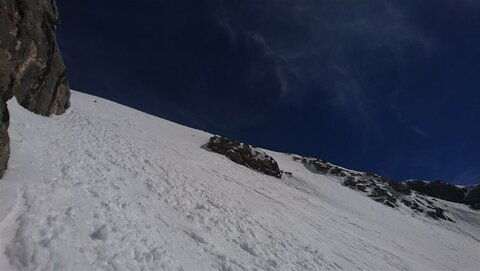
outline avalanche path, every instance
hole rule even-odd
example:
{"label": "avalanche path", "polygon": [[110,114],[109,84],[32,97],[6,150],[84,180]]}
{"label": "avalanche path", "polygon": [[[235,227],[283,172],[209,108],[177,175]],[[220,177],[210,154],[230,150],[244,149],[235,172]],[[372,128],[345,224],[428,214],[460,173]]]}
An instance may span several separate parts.
{"label": "avalanche path", "polygon": [[395,211],[343,186],[334,178],[313,174],[289,155],[266,151],[278,161],[281,169],[292,172],[294,177],[273,178],[236,164],[224,157],[209,151],[204,147],[211,134],[181,126],[106,100],[74,91],[72,95],[72,107],[64,115],[47,118],[31,114],[10,100],[12,156],[7,174],[0,182],[0,270],[473,270],[480,266],[480,214],[460,204],[448,203],[458,223],[437,221]]}

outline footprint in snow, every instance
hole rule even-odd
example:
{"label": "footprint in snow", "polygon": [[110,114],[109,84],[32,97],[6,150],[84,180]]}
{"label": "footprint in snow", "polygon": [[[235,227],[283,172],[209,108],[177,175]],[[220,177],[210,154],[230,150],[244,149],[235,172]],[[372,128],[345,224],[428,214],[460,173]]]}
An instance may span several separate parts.
{"label": "footprint in snow", "polygon": [[106,225],[103,225],[94,232],[89,236],[94,240],[98,240],[105,241],[108,239],[108,230]]}

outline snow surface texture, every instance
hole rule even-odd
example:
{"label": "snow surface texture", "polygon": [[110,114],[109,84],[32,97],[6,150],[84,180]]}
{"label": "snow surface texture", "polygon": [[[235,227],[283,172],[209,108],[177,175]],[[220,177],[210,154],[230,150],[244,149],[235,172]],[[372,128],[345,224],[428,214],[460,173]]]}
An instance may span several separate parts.
{"label": "snow surface texture", "polygon": [[0,185],[0,270],[287,270],[477,270],[480,265],[480,215],[466,206],[442,201],[456,223],[435,220],[392,209],[342,185],[335,177],[315,174],[286,154],[264,151],[277,161],[281,169],[293,173],[293,177],[271,177],[234,163],[227,158],[206,149],[210,134],[181,126],[93,96],[72,92],[72,108],[61,116],[47,118],[31,114],[12,100],[9,104],[12,117],[10,131],[12,139],[12,155],[9,169]]}

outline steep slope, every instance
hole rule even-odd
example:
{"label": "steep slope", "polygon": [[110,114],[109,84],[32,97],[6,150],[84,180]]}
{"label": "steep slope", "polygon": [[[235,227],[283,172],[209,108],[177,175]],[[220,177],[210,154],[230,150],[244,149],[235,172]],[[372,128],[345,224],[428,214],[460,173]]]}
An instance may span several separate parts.
{"label": "steep slope", "polygon": [[72,92],[72,108],[63,115],[47,118],[30,114],[13,100],[8,104],[11,111],[12,157],[9,169],[0,184],[0,270],[252,270],[476,270],[480,262],[480,214],[464,205],[439,200],[457,223],[431,219],[405,211],[397,211],[343,185],[338,177],[321,175],[308,169],[290,155],[264,150],[278,162],[279,168],[293,174],[277,178],[252,170],[205,148],[211,134],[178,125],[96,97]]}

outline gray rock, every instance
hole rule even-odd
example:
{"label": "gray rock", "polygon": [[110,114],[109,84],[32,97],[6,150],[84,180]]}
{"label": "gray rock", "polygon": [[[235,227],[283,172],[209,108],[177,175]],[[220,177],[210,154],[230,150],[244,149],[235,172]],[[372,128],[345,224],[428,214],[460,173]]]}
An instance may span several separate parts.
{"label": "gray rock", "polygon": [[275,177],[279,178],[282,176],[282,172],[274,159],[261,150],[250,145],[226,138],[218,136],[211,137],[207,146],[209,149],[220,154],[224,155],[234,162]]}
{"label": "gray rock", "polygon": [[433,197],[441,199],[448,201],[460,203],[464,203],[465,191],[461,188],[451,184],[438,180],[433,181],[431,182],[427,182],[415,180],[416,181],[410,181],[406,182],[406,183],[410,189],[427,195]]}
{"label": "gray rock", "polygon": [[0,177],[3,176],[8,164],[9,157],[10,153],[10,147],[9,145],[10,141],[6,126],[4,123],[0,123]]}
{"label": "gray rock", "polygon": [[[474,209],[480,210],[480,185],[475,185],[468,188],[464,187],[458,187],[454,185],[438,180],[430,182],[418,180],[413,180],[411,181],[407,181],[406,184],[410,189],[429,196],[453,202],[462,203],[468,205]],[[433,204],[430,201],[429,204]]]}
{"label": "gray rock", "polygon": [[32,112],[42,115],[61,114],[69,107],[70,92],[66,76],[66,70],[55,37],[56,26],[59,22],[59,14],[54,0],[0,0],[0,117],[1,121],[0,130],[0,176],[2,176],[9,157],[9,140],[7,131],[9,118],[6,102],[15,95],[20,104]]}
{"label": "gray rock", "polygon": [[480,185],[476,185],[476,186],[470,188],[467,192],[465,197],[464,202],[469,205],[473,208],[479,210],[480,210]]}

